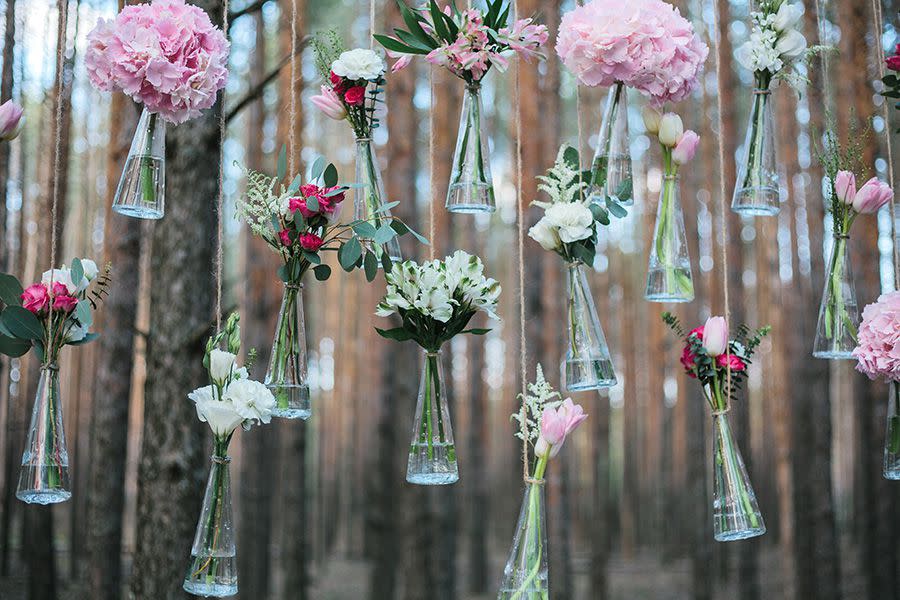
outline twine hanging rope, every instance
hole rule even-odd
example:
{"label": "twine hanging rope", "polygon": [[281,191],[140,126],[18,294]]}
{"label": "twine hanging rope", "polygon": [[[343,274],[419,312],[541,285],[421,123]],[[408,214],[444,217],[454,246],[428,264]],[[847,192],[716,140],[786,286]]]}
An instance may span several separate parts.
{"label": "twine hanging rope", "polygon": [[290,176],[293,176],[296,172],[295,137],[295,133],[297,114],[297,102],[295,90],[297,75],[297,0],[291,0],[291,33],[290,80],[289,119],[288,144],[289,148],[288,153],[288,163]]}
{"label": "twine hanging rope", "polygon": [[[216,332],[221,328],[222,312],[223,276],[224,251],[223,247],[224,229],[223,219],[224,203],[224,187],[225,177],[224,168],[225,162],[224,149],[226,137],[225,95],[226,91],[224,86],[221,91],[220,102],[219,127],[220,145],[220,159],[218,177],[218,189],[216,213],[216,244],[215,267],[216,292],[215,303],[215,312]],[[228,35],[229,0],[223,0],[223,31]]]}
{"label": "twine hanging rope", "polygon": [[[876,29],[875,33],[876,47],[877,69],[879,81],[884,78],[885,56],[881,35],[884,29],[882,7],[879,0],[871,0]],[[882,107],[887,158],[887,166],[888,182],[892,190],[894,189],[894,170],[892,140],[890,120],[890,108],[887,98],[882,98]],[[891,226],[892,256],[894,271],[894,290],[900,289],[900,249],[898,249],[898,237],[895,201],[892,197],[889,207]]]}

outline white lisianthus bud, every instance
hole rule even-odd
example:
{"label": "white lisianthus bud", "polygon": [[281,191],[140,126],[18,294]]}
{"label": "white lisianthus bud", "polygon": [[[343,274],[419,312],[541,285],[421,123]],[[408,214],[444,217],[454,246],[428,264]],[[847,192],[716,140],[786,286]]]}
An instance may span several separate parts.
{"label": "white lisianthus bud", "polygon": [[216,348],[211,351],[209,357],[209,370],[211,379],[220,385],[228,381],[232,374],[232,371],[235,365],[236,358],[235,354],[221,350]]}
{"label": "white lisianthus bud", "polygon": [[545,215],[533,226],[528,231],[529,236],[540,244],[543,249],[550,251],[554,251],[560,247],[560,240],[556,230],[551,224]]}
{"label": "white lisianthus bud", "polygon": [[86,258],[82,258],[81,261],[84,277],[89,281],[93,281],[98,276],[99,270],[97,264],[93,260]]}
{"label": "white lisianthus bud", "polygon": [[682,119],[676,113],[666,113],[661,117],[658,135],[659,140],[662,145],[669,147],[674,147],[682,137],[684,130]]}

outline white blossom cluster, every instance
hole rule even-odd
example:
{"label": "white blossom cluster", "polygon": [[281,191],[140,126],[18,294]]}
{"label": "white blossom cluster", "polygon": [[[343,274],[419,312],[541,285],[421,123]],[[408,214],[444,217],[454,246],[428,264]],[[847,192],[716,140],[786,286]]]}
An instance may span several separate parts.
{"label": "white blossom cluster", "polygon": [[529,229],[528,235],[538,242],[545,250],[558,251],[562,245],[589,238],[594,235],[594,217],[589,207],[590,201],[584,197],[583,190],[588,187],[588,182],[582,180],[579,170],[570,165],[564,156],[566,145],[559,150],[555,164],[548,171],[546,176],[537,176],[541,182],[537,188],[546,193],[551,201],[547,202],[536,201],[532,203],[544,209],[544,216],[533,226]]}
{"label": "white blossom cluster", "polygon": [[497,319],[496,309],[501,287],[495,279],[484,277],[484,265],[479,257],[470,255],[463,251],[456,251],[453,255],[441,260],[433,260],[420,265],[412,261],[406,261],[393,267],[390,273],[386,274],[387,288],[385,296],[378,304],[376,314],[383,317],[391,315],[400,310],[417,312],[421,315],[445,323],[453,317],[456,310],[480,310]]}
{"label": "white blossom cluster", "polygon": [[803,13],[803,9],[800,3],[794,3],[783,0],[769,0],[761,5],[762,10],[751,12],[752,28],[749,40],[739,47],[736,52],[736,58],[741,65],[756,73],[766,72],[773,77],[790,70],[796,60],[806,53],[807,45],[805,37],[797,28]]}
{"label": "white blossom cluster", "polygon": [[274,191],[278,180],[263,173],[250,170],[247,174],[247,186],[244,195],[236,197],[236,209],[237,217],[247,222],[253,233],[267,241],[275,248],[279,248],[272,221],[273,217],[283,213],[283,205],[290,195],[284,192],[280,195]]}
{"label": "white blossom cluster", "polygon": [[527,393],[519,394],[519,400],[525,404],[525,412],[517,411],[511,415],[511,420],[517,421],[519,428],[515,435],[519,439],[534,443],[540,434],[541,417],[545,408],[555,408],[562,403],[561,396],[544,377],[542,366],[538,363],[535,382],[527,384]]}

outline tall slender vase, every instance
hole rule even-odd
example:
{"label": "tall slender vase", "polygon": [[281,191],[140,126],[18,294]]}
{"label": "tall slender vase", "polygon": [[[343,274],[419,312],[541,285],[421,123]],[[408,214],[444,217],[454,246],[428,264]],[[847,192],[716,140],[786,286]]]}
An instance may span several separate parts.
{"label": "tall slender vase", "polygon": [[17,498],[27,503],[47,505],[66,501],[71,497],[68,458],[63,423],[59,381],[59,368],[54,362],[41,367],[40,376],[24,453],[22,459],[20,472],[16,494]]}
{"label": "tall slender vase", "polygon": [[490,213],[496,210],[495,200],[488,149],[488,139],[483,130],[481,88],[479,83],[467,85],[463,101],[457,141],[454,153],[451,175],[446,201],[446,207],[450,212],[461,213]]}
{"label": "tall slender vase", "polygon": [[222,597],[235,595],[238,590],[238,579],[236,557],[236,548],[232,512],[231,489],[229,469],[230,458],[226,454],[227,450],[218,448],[212,457],[212,464],[191,553],[190,565],[184,578],[183,589],[188,592],[199,596],[212,597]]}
{"label": "tall slender vase", "polygon": [[455,483],[459,478],[457,460],[444,383],[443,369],[440,352],[425,352],[423,371],[418,394],[416,413],[408,457],[407,482],[420,485],[443,485]]}
{"label": "tall slender vase", "polygon": [[895,480],[900,480],[900,382],[890,382],[889,387],[887,418],[884,452],[884,465],[883,474],[886,479]]}
{"label": "tall slender vase", "polygon": [[137,127],[115,195],[112,207],[114,211],[126,216],[144,219],[159,219],[163,217],[165,204],[165,124],[163,119],[156,114],[144,109],[140,117]]}
{"label": "tall slender vase", "polygon": [[723,412],[716,412],[713,417],[714,421],[714,539],[721,542],[740,540],[763,535],[766,529],[746,468],[730,427],[727,414]]}
{"label": "tall slender vase", "polygon": [[600,389],[614,386],[617,381],[608,346],[598,317],[582,263],[577,261],[568,264],[567,279],[568,292],[567,313],[567,328],[568,340],[564,366],[566,390],[571,392]]}
{"label": "tall slender vase", "polygon": [[267,372],[264,383],[272,392],[276,400],[276,406],[273,416],[289,419],[308,419],[311,415],[310,397],[307,375],[307,349],[302,294],[303,284],[286,284],[279,313]]}
{"label": "tall slender vase", "polygon": [[857,342],[857,329],[859,322],[859,313],[849,256],[848,235],[835,235],[820,308],[813,352],[813,357],[833,360],[852,359],[852,352]]}
{"label": "tall slender vase", "polygon": [[753,102],[742,150],[742,159],[739,166],[736,186],[733,193],[732,210],[742,214],[760,216],[769,216],[777,214],[780,209],[780,188],[776,157],[776,144],[771,94],[769,89],[756,88],[753,92]]}
{"label": "tall slender vase", "polygon": [[609,90],[598,139],[598,144],[591,169],[591,184],[588,193],[593,202],[604,203],[609,198],[625,205],[633,204],[633,184],[628,121],[627,91],[623,83],[616,83]]}
{"label": "tall slender vase", "polygon": [[[355,182],[357,186],[354,199],[354,218],[360,220],[366,220],[377,229],[391,221],[391,208],[385,208],[385,196],[383,180],[372,143],[371,138],[357,138],[356,145]],[[384,252],[393,263],[403,261],[398,239],[394,236],[384,244],[379,245],[372,241],[365,242],[380,260]],[[383,262],[379,260],[379,267]]]}
{"label": "tall slender vase", "polygon": [[541,479],[526,483],[525,493],[512,545],[502,578],[497,600],[549,600],[549,578],[544,490],[544,481]]}
{"label": "tall slender vase", "polygon": [[654,235],[651,248],[645,297],[648,301],[681,303],[693,301],[694,291],[691,265],[680,198],[679,176],[675,175],[665,175],[659,201]]}

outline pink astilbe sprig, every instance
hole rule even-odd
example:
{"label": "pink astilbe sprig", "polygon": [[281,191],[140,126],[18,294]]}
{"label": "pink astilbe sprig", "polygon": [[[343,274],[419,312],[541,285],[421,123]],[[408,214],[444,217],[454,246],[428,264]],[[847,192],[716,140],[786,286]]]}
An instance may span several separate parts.
{"label": "pink astilbe sprig", "polygon": [[227,67],[229,44],[223,32],[212,23],[205,11],[182,0],[155,0],[151,3],[127,6],[112,20],[100,19],[88,36],[88,47],[85,57],[85,65],[92,84],[101,91],[120,90],[166,120],[177,124],[196,117],[215,102],[217,92],[225,86],[228,73]]}
{"label": "pink astilbe sprig", "polygon": [[900,381],[900,292],[895,291],[880,296],[876,302],[869,305],[863,310],[862,321],[858,331],[858,344],[852,354],[857,360],[856,369],[865,374],[871,379],[882,377],[889,381]]}

